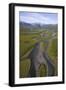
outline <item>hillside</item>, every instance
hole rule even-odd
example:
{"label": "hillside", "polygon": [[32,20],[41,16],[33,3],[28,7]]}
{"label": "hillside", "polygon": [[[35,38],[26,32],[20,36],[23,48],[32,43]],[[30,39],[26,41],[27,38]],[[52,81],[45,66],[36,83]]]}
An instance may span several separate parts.
{"label": "hillside", "polygon": [[56,32],[58,28],[58,25],[56,24],[43,24],[41,25],[37,23],[31,23],[33,24],[30,23],[20,22],[20,29],[23,33],[23,31],[26,32],[34,32],[38,30],[39,31],[44,30],[48,30]]}

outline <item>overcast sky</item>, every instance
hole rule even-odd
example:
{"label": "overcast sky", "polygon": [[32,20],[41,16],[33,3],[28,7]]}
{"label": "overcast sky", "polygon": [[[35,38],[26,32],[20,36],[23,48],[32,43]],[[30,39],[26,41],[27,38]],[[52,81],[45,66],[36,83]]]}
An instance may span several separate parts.
{"label": "overcast sky", "polygon": [[58,24],[58,14],[56,13],[46,13],[42,12],[44,13],[34,12],[20,12],[19,14],[19,18],[21,22],[31,23],[35,23],[46,24]]}

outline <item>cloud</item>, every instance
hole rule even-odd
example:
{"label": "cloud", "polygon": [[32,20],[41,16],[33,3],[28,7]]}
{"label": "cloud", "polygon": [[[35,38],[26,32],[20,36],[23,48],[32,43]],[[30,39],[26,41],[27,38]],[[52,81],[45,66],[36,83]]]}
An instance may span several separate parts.
{"label": "cloud", "polygon": [[34,23],[47,24],[56,24],[57,22],[57,18],[55,16],[55,18],[51,15],[53,14],[40,13],[35,13],[23,12],[25,13],[20,13],[20,21],[30,23]]}

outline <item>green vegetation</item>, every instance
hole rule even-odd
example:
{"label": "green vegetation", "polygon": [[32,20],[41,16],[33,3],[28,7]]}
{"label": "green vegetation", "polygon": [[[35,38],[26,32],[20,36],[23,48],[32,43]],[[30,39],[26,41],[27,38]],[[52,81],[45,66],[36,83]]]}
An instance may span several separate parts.
{"label": "green vegetation", "polygon": [[26,60],[20,61],[20,78],[28,77],[27,76],[29,72],[30,66],[30,60],[28,59],[24,59]]}
{"label": "green vegetation", "polygon": [[48,54],[51,58],[52,60],[56,60],[57,58],[57,37],[56,39],[52,39],[49,46],[48,50]]}
{"label": "green vegetation", "polygon": [[38,33],[32,34],[34,33],[28,34],[30,33],[24,33],[20,34],[20,56],[22,56],[28,52],[32,47],[33,49],[34,44],[38,41],[37,38],[39,37]]}
{"label": "green vegetation", "polygon": [[[28,77],[27,76],[30,69],[30,64],[31,66],[30,58],[29,60],[26,56],[25,59],[23,59],[21,58],[27,54],[25,53],[28,53],[27,56],[30,54],[28,52],[32,50],[34,47],[34,46],[37,42],[41,42],[41,45],[44,51],[46,50],[46,51],[51,59],[53,61],[51,61],[54,65],[56,70],[56,74],[57,76],[57,33],[54,39],[54,37],[52,37],[53,32],[54,33],[56,33],[58,32],[54,32],[50,30],[42,30],[44,29],[40,30],[36,29],[38,30],[33,30],[36,32],[29,32],[27,28],[27,32],[26,33],[26,29],[22,31],[20,29],[20,78]],[[47,76],[47,70],[46,66],[42,64],[43,65],[40,65],[39,69],[39,73],[40,77]],[[47,51],[46,48],[47,44],[48,46]]]}
{"label": "green vegetation", "polygon": [[58,57],[57,44],[57,38],[54,39],[53,38],[49,45],[48,52],[49,57],[51,58],[51,62],[54,64],[55,70],[55,75],[59,74],[58,73],[58,62],[57,57]]}
{"label": "green vegetation", "polygon": [[[40,32],[40,31],[36,33],[37,32],[33,33],[28,33],[27,31],[27,33],[23,31],[23,33],[20,33],[20,57],[23,56],[34,47],[35,43],[37,43],[39,41],[40,42],[41,41],[45,42],[43,41],[46,40],[50,38],[51,34],[51,33],[45,30],[43,31]],[[44,48],[46,45],[46,43],[44,43]]]}
{"label": "green vegetation", "polygon": [[42,77],[47,75],[47,69],[45,65],[43,63],[41,66],[40,64],[39,71],[39,76]]}

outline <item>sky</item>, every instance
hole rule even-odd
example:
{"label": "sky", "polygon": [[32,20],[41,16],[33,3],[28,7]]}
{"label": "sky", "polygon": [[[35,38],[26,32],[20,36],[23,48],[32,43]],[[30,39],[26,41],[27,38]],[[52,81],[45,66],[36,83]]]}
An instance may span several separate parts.
{"label": "sky", "polygon": [[19,14],[19,18],[20,22],[30,23],[34,23],[45,24],[58,24],[58,14],[56,13],[48,13],[42,12],[44,13],[40,12],[20,12]]}

